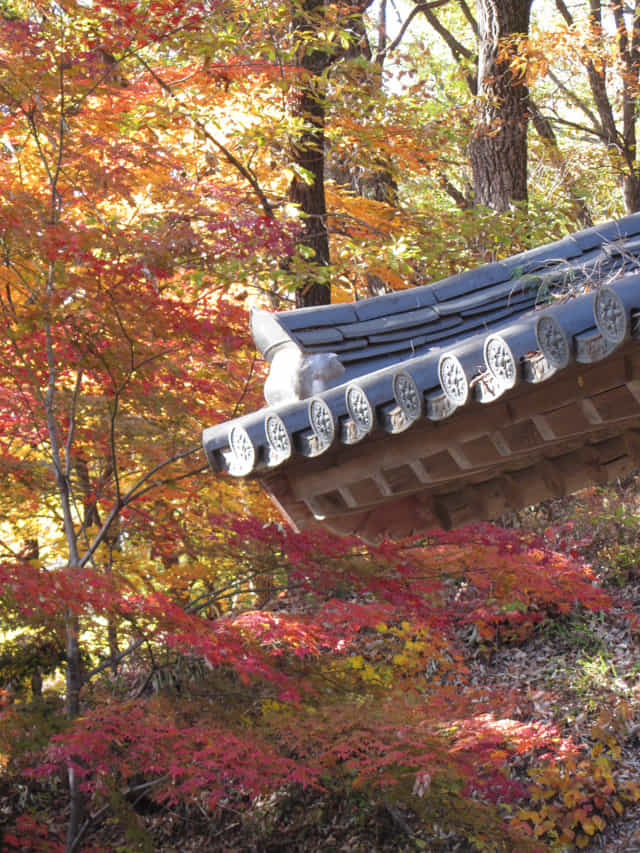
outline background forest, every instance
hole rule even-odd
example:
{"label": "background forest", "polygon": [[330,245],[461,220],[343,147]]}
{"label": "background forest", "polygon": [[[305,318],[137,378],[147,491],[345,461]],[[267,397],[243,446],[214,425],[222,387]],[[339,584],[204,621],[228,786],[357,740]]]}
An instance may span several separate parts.
{"label": "background forest", "polygon": [[640,737],[638,482],[635,478],[485,525],[374,548],[318,530],[294,535],[255,487],[212,476],[200,446],[200,429],[260,406],[264,373],[247,330],[249,306],[280,308],[357,299],[432,281],[640,208],[640,171],[636,141],[640,54],[640,2],[495,0],[418,2],[291,0],[78,0],[0,0],[0,845],[4,851],[313,850],[543,851],[597,846],[630,851],[640,786],[636,746]]}

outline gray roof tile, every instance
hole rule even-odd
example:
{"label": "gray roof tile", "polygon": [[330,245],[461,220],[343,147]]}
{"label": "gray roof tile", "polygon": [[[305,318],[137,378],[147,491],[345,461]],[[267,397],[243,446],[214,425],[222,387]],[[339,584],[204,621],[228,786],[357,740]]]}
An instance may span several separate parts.
{"label": "gray roof tile", "polygon": [[[400,434],[420,417],[439,421],[474,399],[490,404],[518,382],[542,383],[573,361],[590,362],[604,359],[631,336],[640,336],[640,213],[586,231],[508,259],[456,275],[435,284],[358,302],[270,314],[263,311],[252,312],[251,325],[259,349],[268,357],[278,347],[290,341],[312,352],[336,351],[346,368],[339,384],[317,396],[261,410],[205,430],[202,439],[212,467],[241,475],[286,463],[291,454],[320,455],[336,442],[354,445],[376,428]],[[549,301],[543,306],[534,306],[543,297]]]}
{"label": "gray roof tile", "polygon": [[291,332],[298,330],[356,322],[358,318],[355,309],[355,303],[341,303],[325,306],[303,308],[291,311],[280,312],[276,315],[282,327]]}
{"label": "gray roof tile", "polygon": [[430,286],[434,293],[439,303],[468,294],[476,290],[507,281],[510,273],[500,263],[496,262],[472,269],[456,275],[451,276]]}
{"label": "gray roof tile", "polygon": [[[442,322],[431,334],[427,335],[427,343],[431,344],[436,342],[450,339],[455,334],[456,338],[460,339],[479,330],[492,328],[506,318],[522,313],[521,307],[516,304],[503,307],[486,315],[480,312],[469,313],[465,318],[459,315],[444,318]],[[452,328],[444,327],[444,322],[453,319],[460,320]]]}
{"label": "gray roof tile", "polygon": [[424,307],[409,311],[405,311],[386,317],[381,317],[336,327],[345,338],[365,336],[371,334],[378,334],[403,328],[409,330],[413,327],[428,323],[435,323],[440,316],[432,307]]}
{"label": "gray roof tile", "polygon": [[409,290],[391,293],[386,295],[364,300],[354,303],[354,307],[359,321],[373,320],[391,315],[416,309],[425,305],[432,304],[435,300],[432,294],[430,297],[431,301],[420,302],[418,291],[425,288],[415,288]]}
{"label": "gray roof tile", "polygon": [[464,317],[471,317],[477,314],[482,314],[490,317],[494,312],[498,313],[511,308],[515,310],[522,311],[527,309],[527,307],[534,307],[537,301],[538,293],[537,289],[532,288],[527,292],[521,292],[509,296],[508,299],[496,299],[486,303],[480,302],[466,306],[461,310],[460,314]]}
{"label": "gray roof tile", "polygon": [[411,329],[411,334],[405,329],[398,331],[375,334],[368,334],[368,340],[371,344],[382,343],[389,341],[406,340],[412,338],[410,337],[424,334],[428,338],[433,335],[449,334],[449,330],[462,323],[462,319],[458,314],[444,319],[440,319],[436,324],[430,323],[426,325],[421,325]]}
{"label": "gray roof tile", "polygon": [[[424,345],[427,341],[427,335],[419,335],[414,337],[405,337],[398,341],[390,341],[386,343],[370,345],[366,348],[365,353],[367,359],[374,358],[390,353],[395,353],[405,351],[412,351]],[[340,360],[345,364],[351,361],[362,358],[362,352],[359,350],[354,350],[340,355]]]}
{"label": "gray roof tile", "polygon": [[441,316],[458,313],[463,313],[483,304],[492,303],[502,298],[504,306],[508,307],[511,300],[530,292],[534,297],[538,289],[536,280],[528,277],[522,281],[511,280],[471,293],[467,295],[438,304],[438,311]]}
{"label": "gray roof tile", "polygon": [[526,251],[500,262],[510,278],[517,278],[532,272],[545,269],[558,263],[578,257],[582,250],[573,237],[569,236],[555,242]]}
{"label": "gray roof tile", "polygon": [[632,236],[640,234],[640,213],[635,213],[621,219],[598,225],[592,227],[576,234],[573,237],[583,251],[602,245],[603,243],[612,242]]}
{"label": "gray roof tile", "polygon": [[[361,338],[347,341],[343,340],[340,343],[336,342],[325,344],[318,344],[313,346],[313,352],[334,352],[338,354],[347,351],[357,349],[363,349],[367,347],[369,342],[369,338]],[[405,338],[405,335],[400,336]]]}
{"label": "gray roof tile", "polygon": [[337,327],[326,326],[315,329],[308,329],[296,331],[295,336],[296,340],[305,347],[317,346],[321,344],[338,343],[343,341],[344,337]]}

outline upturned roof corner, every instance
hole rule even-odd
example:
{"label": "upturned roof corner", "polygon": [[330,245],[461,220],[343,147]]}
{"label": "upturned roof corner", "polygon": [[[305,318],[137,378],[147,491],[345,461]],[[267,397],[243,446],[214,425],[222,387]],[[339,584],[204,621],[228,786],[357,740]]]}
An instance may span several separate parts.
{"label": "upturned roof corner", "polygon": [[203,431],[203,444],[213,470],[237,476],[258,478],[290,521],[299,528],[318,521],[340,534],[356,534],[375,542],[386,536],[397,538],[498,516],[550,496],[560,496],[590,483],[607,482],[640,466],[640,212],[432,284],[356,302],[273,313],[257,309],[251,312],[251,331],[260,353],[272,363],[271,388],[277,380],[284,390],[271,398],[281,402]]}

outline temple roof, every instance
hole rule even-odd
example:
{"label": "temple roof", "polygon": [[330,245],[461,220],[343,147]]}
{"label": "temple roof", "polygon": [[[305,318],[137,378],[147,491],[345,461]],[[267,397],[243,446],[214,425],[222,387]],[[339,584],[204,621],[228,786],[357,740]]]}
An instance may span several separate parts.
{"label": "temple roof", "polygon": [[213,469],[242,477],[257,477],[296,526],[304,526],[316,519],[340,533],[355,533],[376,541],[385,535],[401,536],[493,517],[551,495],[562,494],[592,482],[604,482],[640,465],[640,347],[640,213],[594,227],[542,247],[424,286],[361,301],[275,313],[253,311],[250,326],[259,351],[270,362],[278,352],[335,353],[346,370],[332,385],[304,400],[291,400],[204,430],[203,445]]}

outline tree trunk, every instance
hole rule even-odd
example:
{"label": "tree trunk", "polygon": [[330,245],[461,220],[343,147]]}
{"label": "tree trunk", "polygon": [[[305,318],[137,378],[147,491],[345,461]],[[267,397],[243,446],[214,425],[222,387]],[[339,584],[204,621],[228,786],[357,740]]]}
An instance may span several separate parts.
{"label": "tree trunk", "polygon": [[[365,7],[372,4],[352,2],[350,26],[353,41],[344,54],[344,58],[359,58],[364,60],[361,72],[356,77],[353,71],[356,97],[368,96],[373,99],[382,92],[383,78],[383,67],[389,45],[387,29],[387,0],[381,0],[378,11],[378,43],[373,51],[370,44],[363,16]],[[358,164],[348,157],[330,156],[326,167],[326,175],[342,186],[350,188],[352,192],[364,198],[386,203],[395,208],[399,205],[398,187],[393,174],[391,161],[383,154],[370,152],[366,166]]]}
{"label": "tree trunk", "polygon": [[[63,462],[54,405],[58,372],[54,350],[52,327],[48,322],[45,326],[45,344],[48,369],[48,386],[43,400],[52,461],[68,553],[67,570],[72,576],[79,566],[77,536],[72,516],[70,484],[70,462],[68,458]],[[81,659],[79,640],[79,621],[77,615],[69,608],[65,615],[66,647],[66,681],[65,714],[71,720],[79,716],[82,681]],[[84,800],[72,762],[67,765],[70,803],[66,851],[71,853],[84,816]],[[46,290],[48,296],[53,295],[53,267],[50,267]]]}
{"label": "tree trunk", "polygon": [[629,214],[640,211],[640,174],[635,169],[629,174],[625,174],[623,180],[623,192],[625,207],[625,212]]}
{"label": "tree trunk", "polygon": [[478,64],[478,98],[479,116],[470,146],[470,156],[473,178],[475,202],[501,212],[507,210],[513,202],[527,202],[527,160],[528,92],[524,83],[514,78],[507,65],[498,55],[500,41],[508,36],[528,33],[531,0],[478,0],[479,55]]}
{"label": "tree trunk", "polygon": [[[66,620],[67,648],[66,677],[66,695],[65,710],[68,718],[73,719],[80,715],[80,697],[82,682],[80,650],[78,637],[79,633],[79,625],[77,617],[69,613]],[[84,797],[80,787],[80,781],[77,776],[72,762],[69,762],[67,768],[69,792],[69,818],[67,828],[67,835],[66,852],[70,853],[74,850],[75,844],[84,816],[85,808]]]}
{"label": "tree trunk", "polygon": [[[326,220],[326,208],[324,178],[325,150],[325,99],[324,86],[321,76],[331,60],[330,54],[314,47],[313,40],[324,11],[324,0],[303,0],[299,14],[294,18],[294,29],[301,42],[299,61],[303,76],[303,84],[294,94],[292,106],[292,117],[304,123],[303,129],[296,138],[292,147],[292,157],[294,166],[303,171],[299,174],[295,172],[289,188],[289,200],[298,206],[302,215],[301,232],[298,237],[297,244],[307,249],[307,258],[314,268],[326,268],[329,263],[329,239]],[[326,304],[330,303],[330,289],[328,281],[319,269],[312,269],[296,288],[296,307]]]}

